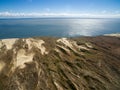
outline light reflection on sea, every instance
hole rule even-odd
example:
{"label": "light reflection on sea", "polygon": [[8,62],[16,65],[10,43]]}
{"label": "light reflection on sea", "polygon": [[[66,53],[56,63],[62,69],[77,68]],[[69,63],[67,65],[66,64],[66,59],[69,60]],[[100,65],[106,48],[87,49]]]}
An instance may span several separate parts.
{"label": "light reflection on sea", "polygon": [[48,18],[44,19],[38,18],[34,18],[36,19],[0,19],[0,38],[13,38],[24,37],[41,36],[49,36],[66,37],[83,36],[93,36],[106,34],[115,33],[120,33],[120,19],[76,19],[72,19],[50,18],[52,19]]}

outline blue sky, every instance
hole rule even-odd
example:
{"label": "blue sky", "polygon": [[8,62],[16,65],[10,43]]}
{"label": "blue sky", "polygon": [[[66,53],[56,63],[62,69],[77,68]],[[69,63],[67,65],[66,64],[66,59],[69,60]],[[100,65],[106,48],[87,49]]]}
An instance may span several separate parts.
{"label": "blue sky", "polygon": [[30,16],[28,17],[37,16],[84,16],[88,17],[89,16],[94,17],[98,16],[102,17],[106,16],[107,17],[111,16],[112,17],[120,17],[120,0],[0,0],[0,17],[17,17]]}

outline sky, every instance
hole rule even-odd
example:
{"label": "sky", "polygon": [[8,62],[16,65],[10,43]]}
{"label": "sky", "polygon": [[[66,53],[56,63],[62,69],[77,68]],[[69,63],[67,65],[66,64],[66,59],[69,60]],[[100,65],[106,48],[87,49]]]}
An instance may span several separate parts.
{"label": "sky", "polygon": [[0,17],[107,17],[120,18],[120,0],[0,0]]}

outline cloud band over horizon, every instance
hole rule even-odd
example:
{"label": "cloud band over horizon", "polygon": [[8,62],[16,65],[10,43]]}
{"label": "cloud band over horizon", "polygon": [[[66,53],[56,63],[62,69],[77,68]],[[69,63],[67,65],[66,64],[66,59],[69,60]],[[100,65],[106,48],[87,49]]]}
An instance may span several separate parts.
{"label": "cloud band over horizon", "polygon": [[17,18],[18,17],[22,18],[23,16],[23,18],[26,17],[74,17],[89,18],[120,18],[120,14],[119,13],[117,14],[103,14],[105,13],[101,14],[96,14],[82,13],[49,13],[51,12],[43,13],[20,13],[6,12],[0,12],[0,18],[7,17],[5,18],[9,17],[13,18],[13,17]]}

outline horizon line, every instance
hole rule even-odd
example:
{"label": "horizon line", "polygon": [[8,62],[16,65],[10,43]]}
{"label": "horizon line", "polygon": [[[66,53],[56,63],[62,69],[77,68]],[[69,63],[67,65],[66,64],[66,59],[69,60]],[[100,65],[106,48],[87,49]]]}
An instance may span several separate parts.
{"label": "horizon line", "polygon": [[71,17],[76,18],[120,18],[120,14],[98,14],[84,13],[18,13],[4,12],[0,12],[0,18],[44,18],[48,17],[46,18],[50,17],[48,18],[59,17],[68,18],[70,17],[73,18]]}

